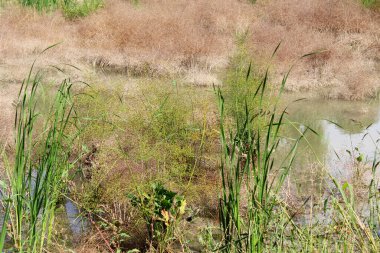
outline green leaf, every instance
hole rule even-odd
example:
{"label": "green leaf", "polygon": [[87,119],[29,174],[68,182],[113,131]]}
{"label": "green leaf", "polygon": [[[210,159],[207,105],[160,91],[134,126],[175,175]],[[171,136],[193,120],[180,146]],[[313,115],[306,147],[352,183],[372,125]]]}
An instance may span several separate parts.
{"label": "green leaf", "polygon": [[363,158],[363,154],[360,154],[357,158],[356,156],[356,160],[359,162],[362,162],[364,157]]}
{"label": "green leaf", "polygon": [[327,197],[324,201],[324,208],[323,206],[324,213],[326,213],[328,201],[328,199]]}

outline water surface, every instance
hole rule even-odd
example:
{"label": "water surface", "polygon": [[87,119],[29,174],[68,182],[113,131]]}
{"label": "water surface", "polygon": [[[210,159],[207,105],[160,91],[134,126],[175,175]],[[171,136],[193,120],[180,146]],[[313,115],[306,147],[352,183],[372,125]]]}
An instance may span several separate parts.
{"label": "water surface", "polygon": [[[296,160],[288,180],[288,190],[294,193],[296,201],[300,206],[302,201],[311,196],[319,196],[323,198],[330,194],[333,187],[330,176],[334,177],[342,184],[346,182],[352,184],[363,193],[363,203],[368,200],[368,187],[373,175],[371,171],[372,163],[374,159],[380,160],[378,141],[380,137],[380,104],[376,102],[362,102],[307,99],[293,103],[291,102],[302,97],[294,95],[285,96],[284,104],[290,104],[287,113],[287,123],[282,134],[285,138],[282,142],[283,146],[287,147],[303,132],[309,127],[314,131],[308,130],[299,146]],[[380,173],[375,173],[375,179],[380,180]]]}

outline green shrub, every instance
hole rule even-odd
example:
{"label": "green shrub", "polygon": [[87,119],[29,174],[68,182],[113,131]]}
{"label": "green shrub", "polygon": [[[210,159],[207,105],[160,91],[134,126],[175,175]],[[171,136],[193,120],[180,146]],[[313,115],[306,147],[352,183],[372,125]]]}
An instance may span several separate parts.
{"label": "green shrub", "polygon": [[[226,115],[235,123],[242,125],[244,122],[247,108],[253,116],[254,115],[260,116],[254,121],[256,127],[264,122],[264,118],[263,115],[259,115],[259,110],[264,108],[270,104],[271,100],[268,94],[269,87],[264,88],[266,89],[265,99],[261,99],[257,96],[261,94],[254,95],[263,81],[259,75],[259,71],[253,62],[246,47],[245,38],[248,35],[244,34],[239,36],[237,45],[238,47],[236,52],[230,60],[230,62],[226,72],[222,89],[224,100],[224,106]],[[260,105],[261,104],[264,100],[264,104]]]}

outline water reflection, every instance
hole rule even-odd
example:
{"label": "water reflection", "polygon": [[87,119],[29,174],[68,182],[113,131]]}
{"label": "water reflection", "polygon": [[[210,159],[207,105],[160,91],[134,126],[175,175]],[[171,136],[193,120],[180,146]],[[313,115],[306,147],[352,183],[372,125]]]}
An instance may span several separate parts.
{"label": "water reflection", "polygon": [[[298,191],[306,195],[319,191],[323,191],[326,175],[325,171],[340,181],[351,181],[355,173],[355,164],[359,161],[364,164],[372,162],[377,146],[377,139],[380,138],[380,107],[378,103],[343,101],[309,100],[311,99],[289,104],[288,110],[288,123],[284,128],[283,135],[290,138],[284,142],[290,142],[302,133],[308,126],[318,134],[316,134],[309,130],[305,136],[306,137],[299,146],[296,161],[290,177],[292,181],[297,187]],[[296,100],[297,96],[289,96],[284,100],[284,104],[288,104],[292,101]]]}
{"label": "water reflection", "polygon": [[377,119],[373,119],[377,121],[369,127],[358,133],[352,133],[341,128],[329,122],[325,121],[322,122],[324,137],[328,143],[328,149],[327,149],[325,162],[332,176],[346,181],[353,177],[353,170],[349,167],[357,161],[360,161],[370,163],[375,159],[375,155],[378,151],[377,140],[379,136],[380,123]]}

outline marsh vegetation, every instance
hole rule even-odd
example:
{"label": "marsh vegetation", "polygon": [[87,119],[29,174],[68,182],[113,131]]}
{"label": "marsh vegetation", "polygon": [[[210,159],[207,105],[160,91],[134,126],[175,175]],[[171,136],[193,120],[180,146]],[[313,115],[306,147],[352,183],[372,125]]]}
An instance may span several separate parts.
{"label": "marsh vegetation", "polygon": [[377,1],[340,0],[336,1],[192,1],[62,1],[35,0],[1,2],[0,14],[0,53],[4,56],[0,61],[0,187],[1,217],[0,250],[7,252],[309,252],[377,252],[380,246],[379,185],[379,105],[377,101],[379,84],[379,10]]}

